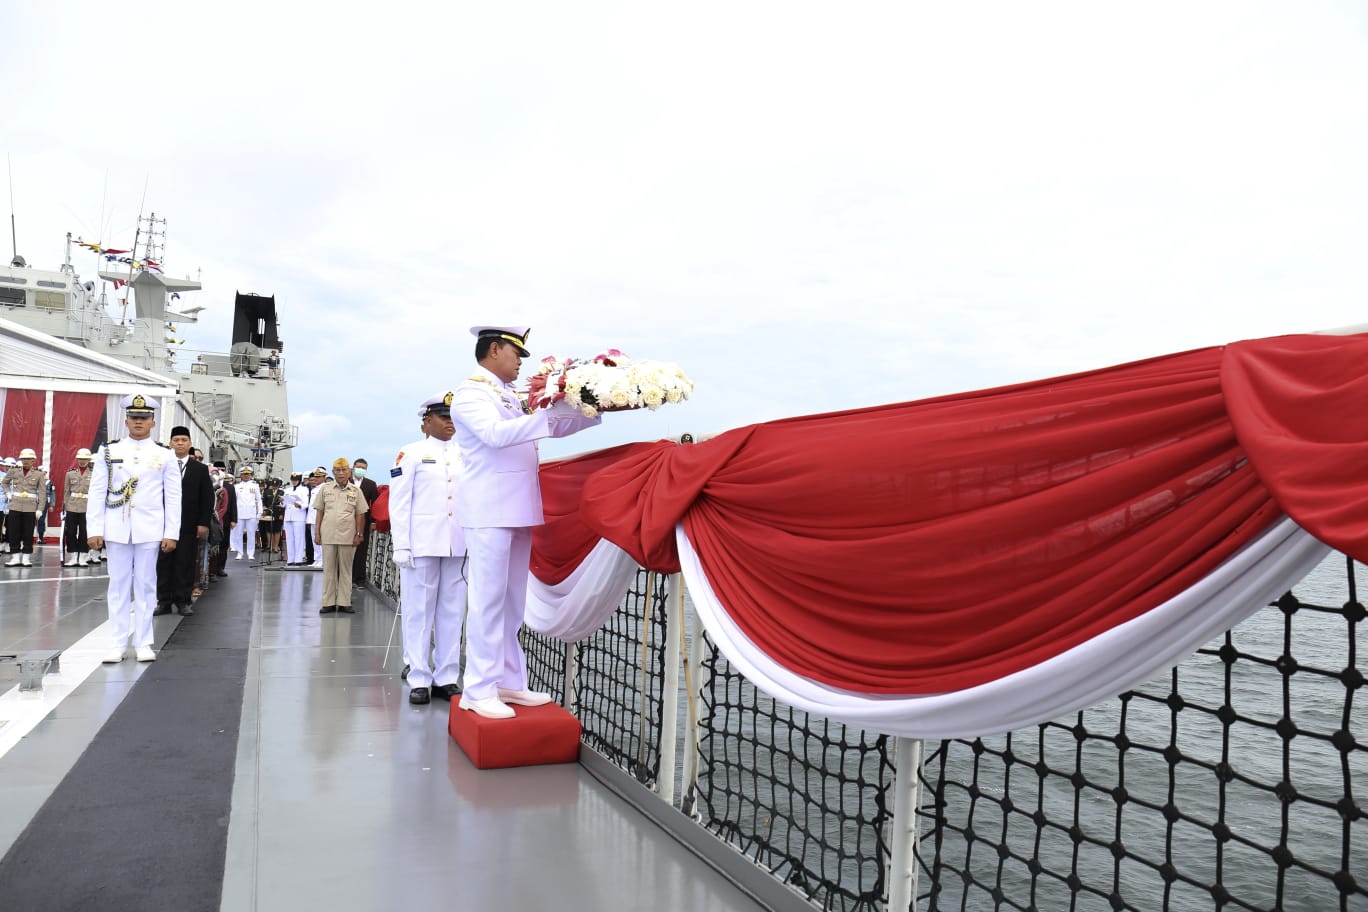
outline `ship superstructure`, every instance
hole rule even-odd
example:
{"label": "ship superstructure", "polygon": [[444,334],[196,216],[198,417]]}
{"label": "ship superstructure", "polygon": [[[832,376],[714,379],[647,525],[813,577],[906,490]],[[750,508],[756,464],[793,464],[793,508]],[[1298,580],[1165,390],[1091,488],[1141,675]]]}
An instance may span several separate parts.
{"label": "ship superstructure", "polygon": [[[88,376],[103,376],[102,390],[112,397],[125,387],[175,392],[163,402],[162,435],[175,424],[190,426],[195,444],[212,460],[223,460],[233,470],[250,465],[259,477],[285,477],[293,469],[290,451],[297,443],[297,430],[289,421],[287,385],[273,297],[246,293],[235,294],[232,340],[220,350],[186,350],[177,335],[179,324],[196,323],[203,306],[183,307],[182,296],[201,290],[200,280],[168,276],[161,266],[165,247],[165,221],[154,214],[140,221],[133,247],[123,250],[67,236],[65,260],[56,270],[36,268],[16,253],[9,266],[0,266],[0,325],[9,349],[0,365],[0,388],[64,389]],[[71,258],[78,249],[98,256],[98,282],[81,279]],[[63,472],[65,456],[59,446],[43,456]],[[50,442],[52,421],[63,419],[49,410],[41,416]],[[69,345],[89,352],[98,369],[93,371]],[[121,362],[136,369],[123,375],[112,362]],[[53,345],[34,345],[49,336]],[[118,437],[118,426],[106,435]]]}

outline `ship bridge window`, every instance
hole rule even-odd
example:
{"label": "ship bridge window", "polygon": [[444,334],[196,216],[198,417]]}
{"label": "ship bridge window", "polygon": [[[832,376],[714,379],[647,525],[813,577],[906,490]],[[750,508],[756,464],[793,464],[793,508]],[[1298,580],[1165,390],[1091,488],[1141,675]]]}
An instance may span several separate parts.
{"label": "ship bridge window", "polygon": [[27,284],[27,279],[18,277],[0,276],[0,283],[18,284],[19,285]]}
{"label": "ship bridge window", "polygon": [[62,293],[46,291],[40,291],[35,293],[35,305],[40,308],[55,311],[66,310],[66,295]]}
{"label": "ship bridge window", "polygon": [[25,295],[23,290],[0,287],[0,306],[13,307],[23,306],[25,302]]}
{"label": "ship bridge window", "polygon": [[39,280],[35,283],[39,286],[50,288],[63,289],[67,289],[67,283],[48,280]]}

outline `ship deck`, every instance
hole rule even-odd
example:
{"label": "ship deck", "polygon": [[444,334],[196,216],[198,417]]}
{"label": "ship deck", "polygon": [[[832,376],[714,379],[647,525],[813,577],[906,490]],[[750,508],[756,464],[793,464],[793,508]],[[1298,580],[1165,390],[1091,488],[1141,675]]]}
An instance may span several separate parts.
{"label": "ship deck", "polygon": [[319,617],[322,574],[229,560],[228,574],[201,597],[194,616],[155,618],[157,662],[100,665],[106,645],[105,567],[62,569],[56,547],[39,547],[33,568],[0,568],[0,654],[62,649],[60,674],[45,677],[41,694],[20,693],[18,665],[0,662],[0,909],[369,910],[417,906],[436,908],[748,910],[763,908],[756,898],[670,835],[581,764],[481,771],[474,768],[447,733],[447,702],[411,707],[402,681],[393,606],[376,592],[356,592],[356,615]]}

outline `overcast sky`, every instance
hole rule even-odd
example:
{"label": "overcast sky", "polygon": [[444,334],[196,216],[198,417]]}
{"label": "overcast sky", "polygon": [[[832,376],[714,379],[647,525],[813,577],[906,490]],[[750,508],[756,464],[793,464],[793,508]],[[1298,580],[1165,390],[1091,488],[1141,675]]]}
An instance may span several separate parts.
{"label": "overcast sky", "polygon": [[[473,323],[531,324],[534,355],[590,356],[607,347],[680,364],[698,386],[690,403],[607,417],[602,428],[543,446],[544,455],[1035,379],[1226,341],[1368,322],[1368,9],[1360,2],[773,2],[256,3],[0,3],[0,150],[8,155],[19,250],[36,267],[60,264],[65,233],[128,247],[140,210],[168,219],[167,273],[201,277],[201,323],[181,328],[186,350],[227,350],[236,290],[277,296],[301,468],[361,454],[382,465],[417,434],[416,404],[469,376]],[[94,279],[94,256],[82,254],[77,270]]]}

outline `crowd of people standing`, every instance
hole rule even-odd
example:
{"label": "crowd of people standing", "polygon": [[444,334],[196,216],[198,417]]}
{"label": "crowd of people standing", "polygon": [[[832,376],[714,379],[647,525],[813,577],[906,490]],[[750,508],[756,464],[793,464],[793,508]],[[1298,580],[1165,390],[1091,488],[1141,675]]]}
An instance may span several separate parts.
{"label": "crowd of people standing", "polygon": [[[570,435],[601,423],[562,401],[528,412],[513,386],[527,352],[528,327],[474,326],[476,371],[454,389],[426,399],[419,408],[423,437],[401,450],[389,472],[393,560],[400,570],[404,652],[411,704],[461,695],[459,707],[490,719],[513,718],[516,707],[549,703],[549,695],[528,689],[526,661],[517,637],[524,615],[533,528],[543,523],[537,440]],[[105,662],[121,662],[131,644],[139,661],[153,661],[151,616],[167,613],[194,614],[194,602],[213,581],[227,575],[227,561],[283,560],[286,568],[322,568],[321,615],[353,614],[352,591],[365,585],[365,557],[379,491],[365,459],[336,459],[330,468],[258,481],[251,466],[238,467],[236,480],[222,461],[207,466],[185,426],[172,427],[168,445],[152,439],[158,405],[154,396],[132,395],[123,400],[127,436],[104,444],[96,454],[81,449],[63,484],[65,566],[89,566],[105,550],[110,580],[108,602],[115,642]],[[25,448],[0,482],[10,566],[31,566],[35,528],[53,494],[33,451]]]}

